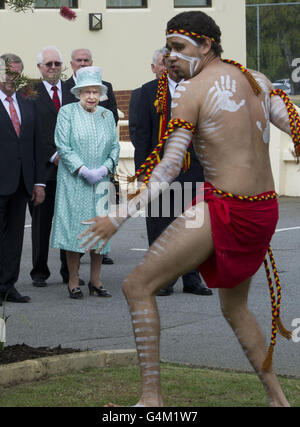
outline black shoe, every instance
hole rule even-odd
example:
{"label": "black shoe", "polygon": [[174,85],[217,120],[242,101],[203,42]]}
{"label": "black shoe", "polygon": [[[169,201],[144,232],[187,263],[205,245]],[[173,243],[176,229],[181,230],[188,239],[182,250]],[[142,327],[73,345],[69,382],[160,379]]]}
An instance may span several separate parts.
{"label": "black shoe", "polygon": [[186,293],[191,293],[197,295],[203,295],[208,296],[213,294],[211,290],[203,286],[201,286],[198,284],[196,285],[188,286],[184,286],[183,292]]}
{"label": "black shoe", "polygon": [[38,287],[46,287],[47,285],[46,281],[43,279],[33,279],[33,283],[32,281],[33,286]]}
{"label": "black shoe", "polygon": [[69,287],[68,288],[70,298],[75,299],[81,299],[83,298],[83,294],[80,289],[79,287],[73,288],[71,291]]}
{"label": "black shoe", "polygon": [[172,294],[174,292],[172,287],[167,288],[163,289],[162,289],[158,292],[156,296],[168,296]]}
{"label": "black shoe", "polygon": [[114,264],[114,262],[109,256],[105,255],[103,255],[102,262],[102,264],[110,264],[108,265]]}
{"label": "black shoe", "polygon": [[98,288],[94,286],[93,285],[90,281],[88,284],[88,285],[90,296],[93,296],[95,292],[100,297],[110,297],[112,296],[109,291],[108,291],[102,287]]}
{"label": "black shoe", "polygon": [[14,286],[13,286],[7,291],[6,296],[6,301],[10,302],[23,303],[27,303],[31,301],[31,298],[28,296],[23,296],[16,290]]}
{"label": "black shoe", "polygon": [[[79,287],[82,286],[86,285],[85,284],[85,281],[83,279],[79,278],[79,284],[78,282]],[[61,278],[63,279],[63,283],[68,284],[69,281],[70,280],[65,277]]]}

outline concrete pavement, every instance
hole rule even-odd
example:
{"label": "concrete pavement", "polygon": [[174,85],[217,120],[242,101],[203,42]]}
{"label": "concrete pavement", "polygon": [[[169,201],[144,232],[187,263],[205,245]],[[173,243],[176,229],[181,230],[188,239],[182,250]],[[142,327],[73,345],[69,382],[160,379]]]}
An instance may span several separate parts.
{"label": "concrete pavement", "polygon": [[[113,298],[100,298],[88,296],[87,286],[82,288],[85,298],[79,302],[68,297],[66,285],[62,285],[59,273],[59,252],[50,248],[49,266],[52,273],[46,288],[36,288],[32,286],[30,275],[31,263],[30,216],[27,215],[21,270],[17,288],[22,294],[31,296],[32,302],[28,304],[7,303],[5,309],[6,315],[10,315],[7,325],[7,346],[23,342],[32,346],[57,346],[77,348],[84,350],[109,350],[134,349],[135,345],[127,305],[121,290],[122,282],[126,276],[143,258],[147,244],[145,222],[142,217],[129,220],[112,240],[111,257],[115,260],[115,265],[103,265],[102,278],[105,287],[112,292]],[[182,282],[179,278],[173,295],[166,297],[156,297],[161,317],[161,360],[201,366],[233,369],[247,371],[252,370],[230,328],[224,320],[219,307],[217,291],[213,290],[213,296],[199,296],[182,293]],[[297,329],[291,325],[295,318],[300,320],[300,266],[299,262],[300,248],[300,198],[291,198],[281,197],[280,202],[280,220],[277,227],[278,231],[273,237],[272,246],[283,289],[281,311],[283,322],[288,329]],[[271,304],[264,268],[261,268],[255,276],[249,298],[249,305],[262,327],[269,343],[271,328]],[[279,336],[277,341],[274,358],[274,366],[277,373],[300,377],[300,342],[288,341]],[[81,260],[80,275],[87,283],[89,278],[89,258],[86,254]]]}

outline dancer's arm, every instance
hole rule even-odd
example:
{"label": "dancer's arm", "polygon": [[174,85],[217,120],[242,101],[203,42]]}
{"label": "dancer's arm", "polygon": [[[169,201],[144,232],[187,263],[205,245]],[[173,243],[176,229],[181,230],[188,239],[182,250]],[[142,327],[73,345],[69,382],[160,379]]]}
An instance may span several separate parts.
{"label": "dancer's arm", "polygon": [[[150,202],[150,200],[154,200],[179,174],[181,169],[185,153],[192,139],[192,132],[186,129],[178,128],[169,137],[164,151],[164,155],[162,160],[154,169],[148,185],[142,188],[141,192],[126,204],[119,205],[117,215],[115,212],[106,217],[96,217],[86,222],[92,223],[91,227],[79,236],[79,238],[90,236],[83,242],[82,247],[89,245],[88,249],[92,248],[101,238],[106,243],[124,222],[129,218],[133,216]],[[191,95],[193,87],[185,88],[185,92],[181,91],[181,98],[172,110],[172,118],[179,118],[195,125],[197,122],[199,109],[196,102]]]}
{"label": "dancer's arm", "polygon": [[95,246],[96,242],[103,239],[105,244],[125,221],[129,218],[133,216],[155,198],[177,177],[180,172],[185,152],[188,147],[192,137],[192,133],[184,129],[177,129],[169,138],[162,161],[154,169],[151,177],[147,186],[137,195],[131,200],[118,206],[118,212],[111,213],[105,217],[96,217],[84,222],[93,224],[88,230],[80,235],[79,238],[90,236],[83,242],[82,247],[89,245],[88,250]]}
{"label": "dancer's arm", "polygon": [[270,119],[271,123],[281,130],[289,135],[291,135],[291,131],[290,126],[289,117],[286,106],[282,99],[278,96],[272,96],[271,98]]}

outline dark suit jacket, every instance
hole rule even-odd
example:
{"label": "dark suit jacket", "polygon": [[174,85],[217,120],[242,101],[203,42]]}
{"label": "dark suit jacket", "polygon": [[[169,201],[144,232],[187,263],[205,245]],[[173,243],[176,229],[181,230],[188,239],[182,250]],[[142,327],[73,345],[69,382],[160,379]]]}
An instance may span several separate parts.
{"label": "dark suit jacket", "polygon": [[136,88],[138,89],[133,90],[131,94],[130,102],[129,107],[129,130],[130,138],[133,144],[135,145],[133,141],[136,141],[136,131],[138,120],[138,104],[141,91],[141,88]]}
{"label": "dark suit jacket", "polygon": [[[101,106],[109,110],[113,113],[115,120],[117,126],[117,124],[119,119],[118,115],[118,111],[117,104],[113,91],[112,84],[108,82],[104,81],[101,82],[106,86],[107,86],[107,95],[108,99],[104,101],[99,101],[99,106]],[[69,79],[64,82],[69,91],[75,86],[75,82],[73,78],[73,76],[72,75]],[[70,94],[73,98],[73,102],[78,102],[78,100],[70,91]]]}
{"label": "dark suit jacket", "polygon": [[0,196],[7,196],[15,193],[19,185],[21,173],[23,173],[25,187],[29,195],[31,196],[34,184],[41,184],[45,183],[45,172],[43,150],[44,150],[40,124],[35,104],[32,100],[26,99],[17,93],[17,99],[21,115],[21,130],[20,137],[17,136],[10,117],[1,101],[0,102]]}
{"label": "dark suit jacket", "polygon": [[[42,131],[44,142],[45,151],[44,154],[44,161],[46,165],[46,177],[47,181],[52,181],[56,180],[57,168],[54,164],[49,161],[53,154],[57,151],[54,139],[54,135],[57,118],[57,114],[58,114],[53,102],[48,93],[42,81],[37,85],[36,89],[38,93],[38,97],[35,101],[37,108],[42,127]],[[73,96],[69,91],[62,81],[62,105],[65,105],[74,102]]]}
{"label": "dark suit jacket", "polygon": [[[156,146],[158,144],[159,122],[159,116],[154,106],[158,84],[158,80],[156,79],[145,84],[133,95],[136,100],[134,104],[134,98],[131,104],[131,109],[135,110],[130,113],[132,117],[136,120],[135,129],[131,140],[135,148],[135,166],[137,170],[140,166]],[[194,183],[204,181],[203,170],[196,156],[196,155],[192,145],[189,149],[191,156],[191,164],[190,169],[186,172],[181,171],[176,180],[181,183],[186,182],[190,182]],[[170,91],[168,94],[168,120],[170,120],[171,102]]]}

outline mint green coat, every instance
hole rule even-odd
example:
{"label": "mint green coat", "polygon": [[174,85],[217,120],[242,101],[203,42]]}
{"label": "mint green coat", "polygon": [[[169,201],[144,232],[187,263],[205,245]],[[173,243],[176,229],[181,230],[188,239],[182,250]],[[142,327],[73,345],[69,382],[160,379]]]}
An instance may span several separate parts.
{"label": "mint green coat", "polygon": [[[102,107],[98,106],[95,113],[90,113],[84,110],[78,102],[62,106],[59,112],[55,132],[55,141],[59,157],[54,217],[51,241],[51,247],[72,251],[84,253],[84,248],[79,248],[82,241],[78,241],[78,235],[87,229],[88,225],[84,225],[80,222],[98,216],[108,215],[111,190],[110,178],[105,176],[99,184],[91,185],[82,177],[78,176],[77,170],[83,165],[91,169],[105,165],[111,172],[118,163],[120,148],[114,118],[112,112]],[[110,252],[109,242],[100,253],[104,254]],[[93,249],[97,249],[102,244],[98,244]]]}

